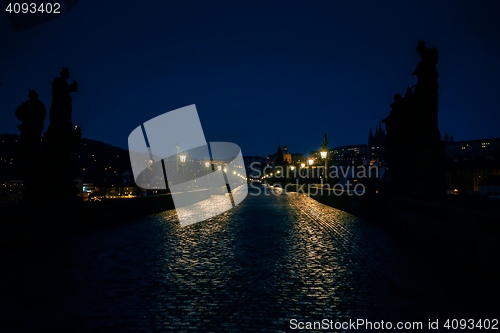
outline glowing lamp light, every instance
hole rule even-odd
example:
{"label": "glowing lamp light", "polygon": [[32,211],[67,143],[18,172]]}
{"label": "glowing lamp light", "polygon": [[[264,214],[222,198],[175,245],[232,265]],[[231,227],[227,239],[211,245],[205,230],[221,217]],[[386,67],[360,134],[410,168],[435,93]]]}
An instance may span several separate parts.
{"label": "glowing lamp light", "polygon": [[310,166],[312,166],[314,162],[315,161],[311,158],[312,159],[308,159],[308,162]]}
{"label": "glowing lamp light", "polygon": [[187,157],[185,153],[183,151],[179,156],[181,163],[184,163],[186,161],[186,157]]}
{"label": "glowing lamp light", "polygon": [[305,163],[301,163],[301,168],[305,168]]}
{"label": "glowing lamp light", "polygon": [[325,159],[327,155],[327,151],[321,151],[320,154],[322,159]]}
{"label": "glowing lamp light", "polygon": [[295,168],[295,166],[291,166],[290,169],[293,171]]}

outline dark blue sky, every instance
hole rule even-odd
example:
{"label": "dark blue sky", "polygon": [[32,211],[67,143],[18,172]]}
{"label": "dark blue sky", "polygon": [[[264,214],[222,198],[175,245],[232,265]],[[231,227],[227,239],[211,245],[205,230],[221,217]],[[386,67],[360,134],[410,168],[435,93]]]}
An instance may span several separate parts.
{"label": "dark blue sky", "polygon": [[196,103],[207,141],[229,141],[240,145],[244,155],[263,155],[275,152],[278,142],[286,143],[291,151],[306,153],[321,146],[324,131],[329,135],[330,147],[367,142],[368,130],[389,114],[393,95],[416,83],[416,78],[411,75],[419,59],[414,47],[420,39],[439,49],[440,97],[439,123],[441,134],[453,132],[456,140],[500,137],[500,37],[500,2],[426,1],[413,2],[393,1],[205,1],[111,1],[84,0],[68,13],[43,25],[14,34],[2,33],[0,41],[0,80],[4,83],[0,90],[0,132],[16,133],[19,122],[14,115],[15,107],[26,100],[28,89],[35,88],[49,109],[50,103],[50,85],[62,66],[69,66],[72,78],[78,80],[80,92],[73,94],[73,121],[83,128],[83,136],[126,148],[129,133],[142,122],[168,111]]}

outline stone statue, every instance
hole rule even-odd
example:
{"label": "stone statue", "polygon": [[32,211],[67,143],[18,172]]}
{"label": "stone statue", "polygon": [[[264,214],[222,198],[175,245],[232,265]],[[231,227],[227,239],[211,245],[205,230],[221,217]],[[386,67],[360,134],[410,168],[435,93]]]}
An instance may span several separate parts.
{"label": "stone statue", "polygon": [[391,113],[384,121],[387,132],[386,145],[388,172],[391,178],[391,189],[394,193],[402,192],[423,197],[436,197],[445,193],[444,188],[444,145],[441,141],[441,137],[438,126],[438,72],[436,67],[438,60],[438,52],[436,48],[427,48],[424,41],[419,41],[416,50],[421,60],[413,73],[417,78],[417,82],[414,87],[408,87],[404,98],[399,94],[394,95],[394,101],[391,105]]}
{"label": "stone statue", "polygon": [[18,106],[15,112],[16,116],[22,123],[22,124],[18,126],[20,133],[21,153],[24,155],[29,155],[38,152],[40,145],[41,137],[44,127],[44,122],[46,114],[46,109],[44,103],[38,100],[38,95],[35,90],[31,89],[28,94],[29,100]]}
{"label": "stone statue", "polygon": [[409,108],[412,102],[412,88],[408,87],[405,97],[398,93],[394,94],[394,102],[390,104],[391,110],[390,115],[381,121],[385,124],[387,133],[385,142],[386,158],[390,174],[394,182],[401,182],[402,180],[405,161],[408,155],[408,146],[410,139],[409,116]]}
{"label": "stone statue", "polygon": [[78,85],[76,81],[70,84],[66,82],[70,76],[68,68],[63,67],[60,73],[60,77],[54,79],[52,83],[52,101],[50,109],[50,123],[47,131],[45,135],[45,142],[46,176],[52,180],[53,185],[48,191],[48,196],[55,201],[71,199],[77,199],[76,194],[80,191],[75,187],[74,172],[74,150],[81,137],[81,129],[77,126],[73,127],[72,120],[72,100],[71,93],[78,92]]}
{"label": "stone statue", "polygon": [[38,95],[36,91],[31,88],[28,95],[29,99],[16,108],[15,112],[16,116],[22,123],[18,127],[20,131],[19,149],[17,157],[15,161],[15,167],[17,176],[24,179],[25,187],[23,190],[24,201],[27,202],[36,197],[36,193],[39,189],[39,185],[43,178],[43,161],[42,154],[40,150],[41,137],[44,127],[44,123],[46,112],[45,104],[38,99]]}
{"label": "stone statue", "polygon": [[438,52],[436,48],[427,48],[424,41],[419,41],[416,49],[421,59],[413,73],[417,77],[418,81],[415,86],[414,95],[414,106],[410,115],[410,122],[412,126],[412,135],[419,141],[429,143],[440,141],[441,136],[438,127],[438,93],[439,85],[437,80],[439,75],[436,67],[438,60]]}
{"label": "stone statue", "polygon": [[[416,50],[421,58],[421,62],[417,64],[415,71],[411,74],[416,75],[422,87],[425,84],[430,83],[438,87],[437,79],[439,75],[436,66],[438,62],[438,50],[435,48],[427,48],[425,45],[425,41],[419,41]],[[420,87],[417,87],[417,91],[418,91]]]}
{"label": "stone statue", "polygon": [[398,92],[394,96],[394,102],[390,104],[391,110],[390,115],[386,118],[382,120],[386,127],[387,136],[386,139],[386,145],[390,145],[394,142],[393,137],[395,137],[395,133],[401,125],[401,113],[403,112],[402,107],[403,102],[403,98]]}
{"label": "stone statue", "polygon": [[73,92],[78,92],[78,83],[75,81],[69,85],[66,80],[71,76],[67,67],[63,67],[60,73],[60,77],[54,79],[52,83],[52,101],[50,109],[50,126],[55,131],[70,131],[72,127],[71,117],[72,119],[72,98],[70,94]]}
{"label": "stone statue", "polygon": [[391,109],[390,116],[381,121],[386,124],[387,139],[387,145],[401,145],[408,142],[410,134],[409,123],[409,109],[413,101],[413,95],[412,91],[414,87],[408,87],[404,98],[399,92],[394,95],[394,102],[390,104]]}

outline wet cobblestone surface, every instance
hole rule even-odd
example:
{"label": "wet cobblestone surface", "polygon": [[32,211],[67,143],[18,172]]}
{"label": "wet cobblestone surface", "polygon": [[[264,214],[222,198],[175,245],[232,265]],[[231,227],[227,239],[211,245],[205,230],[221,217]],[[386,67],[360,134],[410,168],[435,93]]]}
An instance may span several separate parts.
{"label": "wet cobblestone surface", "polygon": [[[429,319],[464,318],[499,318],[499,281],[476,272],[463,263],[437,258],[389,232],[383,227],[321,204],[304,195],[256,196],[250,194],[241,205],[222,215],[181,229],[172,211],[146,217],[112,228],[94,231],[40,248],[1,254],[0,301],[0,332],[290,332],[290,320],[319,321],[325,318],[337,321],[361,318],[374,321],[422,321],[425,327]],[[370,331],[361,329],[354,332]]]}

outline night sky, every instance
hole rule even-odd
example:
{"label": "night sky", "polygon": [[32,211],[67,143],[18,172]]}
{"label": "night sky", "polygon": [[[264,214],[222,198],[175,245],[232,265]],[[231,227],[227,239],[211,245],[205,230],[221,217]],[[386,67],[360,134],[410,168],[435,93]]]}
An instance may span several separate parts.
{"label": "night sky", "polygon": [[452,132],[457,140],[500,137],[500,19],[500,2],[428,1],[240,1],[114,1],[83,0],[68,13],[43,25],[16,33],[9,33],[5,21],[1,22],[0,55],[1,68],[0,73],[0,133],[18,133],[15,108],[27,99],[28,89],[35,88],[48,109],[50,105],[50,85],[62,66],[69,66],[71,77],[68,81],[78,80],[80,92],[73,94],[73,122],[82,127],[83,136],[126,148],[129,133],[140,124],[162,113],[195,103],[208,141],[227,141],[239,144],[244,155],[263,155],[276,152],[277,143],[285,143],[291,152],[307,153],[320,147],[326,131],[331,146],[367,143],[368,130],[389,114],[393,95],[417,83],[412,73],[419,59],[415,47],[420,39],[439,49],[440,99],[439,124],[442,135]]}

